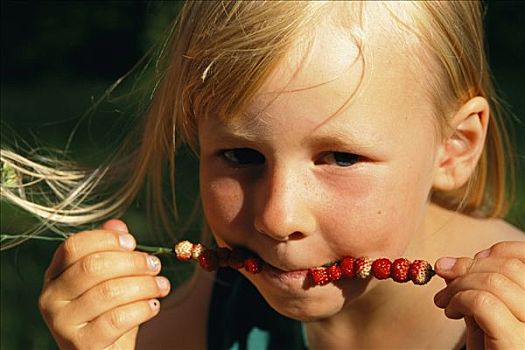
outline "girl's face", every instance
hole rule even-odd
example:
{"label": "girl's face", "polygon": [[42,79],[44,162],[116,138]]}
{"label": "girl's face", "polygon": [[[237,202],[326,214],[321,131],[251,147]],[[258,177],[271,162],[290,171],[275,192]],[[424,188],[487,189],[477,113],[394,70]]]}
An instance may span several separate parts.
{"label": "girl's face", "polygon": [[345,256],[396,257],[424,257],[421,235],[428,195],[432,184],[437,143],[435,125],[421,73],[417,80],[409,69],[410,59],[406,59],[386,33],[367,31],[364,66],[357,48],[345,30],[326,25],[317,29],[314,41],[305,56],[298,45],[279,66],[261,89],[244,117],[234,122],[223,122],[210,117],[199,122],[201,195],[207,220],[219,246],[243,246],[258,254],[264,261],[274,267],[256,275],[242,271],[276,310],[291,317],[306,320],[328,317],[337,313],[353,300],[371,288],[365,281],[342,281],[324,286],[311,286],[306,277],[306,269],[333,261]]}

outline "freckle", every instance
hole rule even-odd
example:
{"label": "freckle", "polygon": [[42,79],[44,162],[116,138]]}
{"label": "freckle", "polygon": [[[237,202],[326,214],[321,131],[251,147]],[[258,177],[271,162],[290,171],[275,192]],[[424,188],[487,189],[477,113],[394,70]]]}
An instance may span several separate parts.
{"label": "freckle", "polygon": [[381,215],[382,213],[381,209],[380,211],[379,209],[377,212],[378,215]]}

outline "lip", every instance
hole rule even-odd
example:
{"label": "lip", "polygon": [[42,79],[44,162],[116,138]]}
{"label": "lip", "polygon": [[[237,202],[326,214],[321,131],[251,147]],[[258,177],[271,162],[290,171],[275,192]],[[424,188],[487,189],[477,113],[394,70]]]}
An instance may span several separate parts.
{"label": "lip", "polygon": [[298,289],[302,289],[309,278],[308,273],[309,275],[308,269],[293,270],[287,271],[282,270],[270,264],[266,263],[264,268],[261,274],[269,281],[280,288],[284,288],[288,290],[289,288]]}
{"label": "lip", "polygon": [[322,265],[318,265],[306,267],[283,269],[271,264],[267,261],[261,258],[260,255],[256,255],[264,262],[265,267],[271,271],[277,274],[282,275],[291,275],[308,273],[309,269],[314,269],[320,267],[327,267],[338,262],[339,260],[332,260],[329,262]]}
{"label": "lip", "polygon": [[290,270],[288,271],[282,270],[270,264],[266,263],[265,268],[266,271],[278,277],[293,278],[302,278],[304,279],[307,275],[309,270],[307,269],[302,269]]}

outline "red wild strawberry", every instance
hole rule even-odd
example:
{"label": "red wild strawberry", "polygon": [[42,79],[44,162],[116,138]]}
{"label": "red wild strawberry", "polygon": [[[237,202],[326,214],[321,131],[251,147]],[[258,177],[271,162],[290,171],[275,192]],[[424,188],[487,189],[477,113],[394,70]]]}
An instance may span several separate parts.
{"label": "red wild strawberry", "polygon": [[247,271],[252,273],[255,274],[261,272],[263,268],[263,262],[260,258],[253,256],[249,256],[244,262],[244,267]]}
{"label": "red wild strawberry", "polygon": [[234,248],[231,252],[228,259],[228,266],[234,269],[240,269],[244,267],[244,261],[247,255],[245,250],[240,248]]}
{"label": "red wild strawberry", "polygon": [[368,257],[359,257],[361,258],[357,258],[354,264],[355,266],[356,275],[358,278],[365,279],[369,277],[371,273],[372,261],[372,259]]}
{"label": "red wild strawberry", "polygon": [[228,248],[223,247],[219,247],[218,249],[217,247],[217,254],[219,261],[219,266],[222,267],[226,267],[230,265],[228,265],[230,254],[231,254],[231,250]]}
{"label": "red wild strawberry", "polygon": [[200,266],[204,269],[208,271],[213,271],[217,269],[219,267],[217,255],[215,251],[210,249],[205,249],[200,255],[198,259]]}
{"label": "red wild strawberry", "polygon": [[393,261],[391,268],[391,276],[393,280],[397,282],[402,283],[409,281],[410,279],[408,274],[410,266],[410,261],[404,258],[399,258]]}
{"label": "red wild strawberry", "polygon": [[427,261],[423,260],[415,260],[410,266],[409,271],[409,275],[414,284],[419,285],[423,285],[429,282],[432,277],[435,273],[432,268],[432,267]]}
{"label": "red wild strawberry", "polygon": [[344,257],[339,264],[342,274],[343,277],[347,278],[351,278],[355,277],[355,268],[354,264],[355,262],[355,258],[351,257]]}
{"label": "red wild strawberry", "polygon": [[327,268],[322,267],[319,267],[315,268],[309,269],[309,273],[312,277],[315,285],[324,285],[330,282],[330,279],[327,272]]}
{"label": "red wild strawberry", "polygon": [[342,276],[342,272],[339,266],[335,265],[332,265],[327,268],[327,272],[328,276],[332,282],[335,281],[339,280]]}
{"label": "red wild strawberry", "polygon": [[387,279],[390,277],[390,273],[391,263],[389,259],[383,258],[382,258],[375,260],[372,264],[372,273],[374,277],[380,280]]}

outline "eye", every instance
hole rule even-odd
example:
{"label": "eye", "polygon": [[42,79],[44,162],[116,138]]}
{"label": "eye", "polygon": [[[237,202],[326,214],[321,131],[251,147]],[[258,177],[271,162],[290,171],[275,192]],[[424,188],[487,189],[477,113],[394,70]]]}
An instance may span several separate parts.
{"label": "eye", "polygon": [[259,165],[264,163],[265,159],[263,155],[257,151],[252,149],[246,148],[236,148],[234,149],[226,150],[222,151],[222,156],[228,161],[238,166]]}
{"label": "eye", "polygon": [[360,156],[356,154],[344,152],[331,152],[326,154],[323,158],[323,162],[327,164],[335,164],[341,167],[347,167],[351,166],[355,164],[361,160]]}

